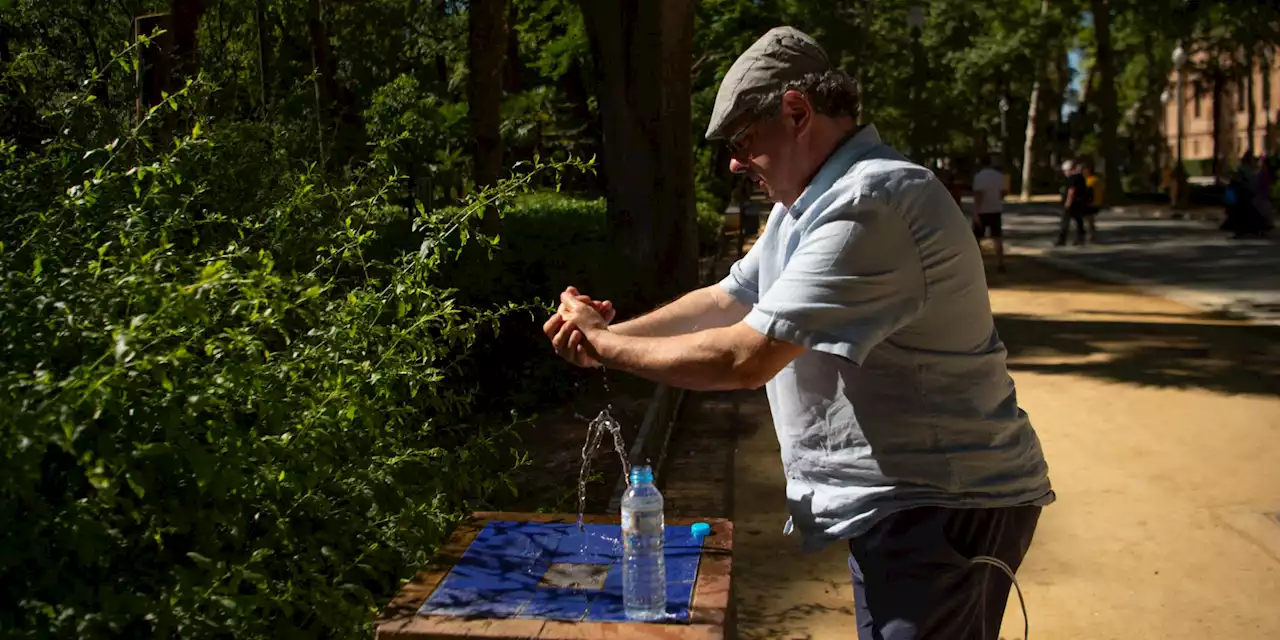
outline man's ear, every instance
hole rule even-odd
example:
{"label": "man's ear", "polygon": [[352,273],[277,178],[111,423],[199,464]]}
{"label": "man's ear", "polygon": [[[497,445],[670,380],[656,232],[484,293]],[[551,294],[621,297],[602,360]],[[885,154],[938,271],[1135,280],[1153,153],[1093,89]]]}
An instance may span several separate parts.
{"label": "man's ear", "polygon": [[807,96],[795,89],[784,92],[782,100],[783,117],[788,120],[796,131],[801,131],[807,128],[812,121],[813,108]]}

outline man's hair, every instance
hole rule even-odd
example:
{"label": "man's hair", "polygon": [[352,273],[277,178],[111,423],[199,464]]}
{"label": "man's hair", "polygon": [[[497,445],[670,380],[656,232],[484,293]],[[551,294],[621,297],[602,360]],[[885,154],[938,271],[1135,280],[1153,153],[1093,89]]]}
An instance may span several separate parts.
{"label": "man's hair", "polygon": [[855,82],[842,70],[833,68],[822,72],[807,73],[799,78],[761,96],[751,111],[757,118],[769,118],[780,112],[782,96],[789,90],[796,90],[808,97],[818,114],[831,117],[856,116],[859,99]]}

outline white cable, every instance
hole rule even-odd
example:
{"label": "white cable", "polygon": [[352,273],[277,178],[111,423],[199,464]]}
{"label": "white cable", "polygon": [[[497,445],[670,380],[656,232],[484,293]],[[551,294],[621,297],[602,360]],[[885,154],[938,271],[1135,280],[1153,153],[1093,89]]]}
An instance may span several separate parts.
{"label": "white cable", "polygon": [[1024,599],[1014,571],[1008,564],[997,558],[989,556],[976,556],[970,559],[972,563],[985,563],[996,567],[1003,571],[1011,580],[1016,590],[1024,619],[1024,635],[1023,640],[1029,640],[1029,621]]}

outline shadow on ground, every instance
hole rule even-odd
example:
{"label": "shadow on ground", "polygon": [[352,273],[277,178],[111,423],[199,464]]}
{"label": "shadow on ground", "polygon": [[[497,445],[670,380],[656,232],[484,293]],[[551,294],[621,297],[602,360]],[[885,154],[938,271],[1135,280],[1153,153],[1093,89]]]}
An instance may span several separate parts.
{"label": "shadow on ground", "polygon": [[1270,327],[1243,327],[1224,325],[1155,322],[1058,320],[1022,315],[1005,315],[997,318],[997,328],[1010,350],[1010,370],[1080,375],[1149,386],[1207,389],[1226,393],[1280,395],[1280,331]]}
{"label": "shadow on ground", "polygon": [[1169,302],[1153,309],[1150,298],[1124,286],[1094,283],[1028,258],[1012,258],[1007,274],[993,274],[989,279],[994,297],[1006,289],[1040,293],[1041,306],[1019,308],[1017,313],[997,313],[996,327],[1009,350],[1010,371],[1081,375],[1147,386],[1205,389],[1230,394],[1280,395],[1280,327],[1247,324],[1220,313],[1201,313]]}

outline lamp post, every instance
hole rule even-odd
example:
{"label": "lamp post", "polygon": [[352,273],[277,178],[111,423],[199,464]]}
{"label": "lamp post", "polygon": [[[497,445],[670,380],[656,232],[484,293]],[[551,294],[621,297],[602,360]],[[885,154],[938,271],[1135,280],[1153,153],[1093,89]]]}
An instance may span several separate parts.
{"label": "lamp post", "polygon": [[1171,185],[1171,202],[1175,208],[1181,208],[1184,204],[1186,193],[1186,173],[1183,162],[1184,119],[1185,103],[1184,87],[1185,81],[1185,67],[1188,57],[1186,52],[1181,43],[1173,51],[1172,62],[1176,71],[1176,98],[1177,102],[1176,113],[1176,159],[1172,174],[1173,181]]}

